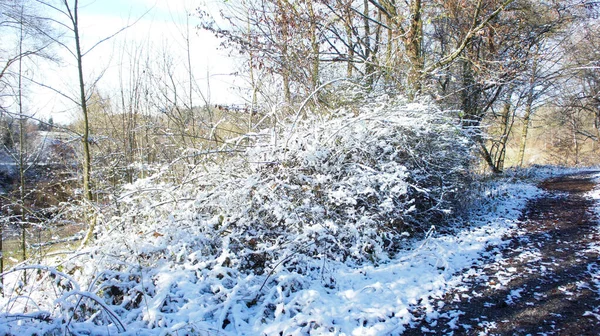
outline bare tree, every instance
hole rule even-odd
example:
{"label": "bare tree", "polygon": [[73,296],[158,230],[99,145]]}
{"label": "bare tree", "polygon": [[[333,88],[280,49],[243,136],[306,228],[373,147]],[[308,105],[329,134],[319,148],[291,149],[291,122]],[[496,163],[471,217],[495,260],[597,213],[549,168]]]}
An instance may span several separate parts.
{"label": "bare tree", "polygon": [[560,52],[561,40],[562,36],[551,36],[547,39],[542,39],[539,44],[533,46],[531,57],[528,61],[527,71],[523,73],[521,96],[524,101],[523,113],[518,156],[516,160],[519,166],[523,166],[527,145],[527,140],[532,119],[538,107],[542,106],[558,92],[557,89],[564,80],[562,77],[563,72],[560,66],[564,54]]}
{"label": "bare tree", "polygon": [[[0,111],[8,117],[18,122],[17,130],[7,126],[6,131],[12,145],[10,149],[4,144],[4,150],[13,157],[13,161],[17,163],[19,173],[18,184],[18,198],[16,208],[19,212],[19,219],[21,234],[21,257],[24,261],[27,257],[26,226],[27,228],[25,198],[27,193],[25,179],[25,174],[35,163],[35,156],[30,155],[28,146],[30,142],[28,124],[29,117],[24,106],[24,88],[23,75],[27,67],[32,69],[31,64],[27,65],[25,61],[37,58],[52,59],[47,51],[52,41],[46,38],[44,33],[49,31],[48,25],[40,19],[31,1],[20,1],[0,1],[0,32],[8,37],[7,41],[15,41],[14,48],[10,49],[10,42],[5,44],[4,49],[0,50],[0,57],[3,63],[0,72]],[[3,272],[4,263],[2,242],[0,245],[0,273]],[[0,240],[4,239],[1,224],[0,229]],[[6,106],[7,100],[11,102]],[[19,148],[14,148],[17,143]]]}
{"label": "bare tree", "polygon": [[[566,21],[552,4],[536,3],[526,0],[514,2],[513,7],[489,20],[479,33],[470,37],[470,41],[464,48],[461,56],[456,64],[449,64],[443,69],[446,74],[435,83],[439,86],[440,100],[444,105],[462,110],[463,125],[472,130],[474,139],[478,145],[482,157],[491,170],[497,173],[502,172],[503,160],[498,161],[495,146],[507,139],[504,131],[499,133],[500,139],[491,139],[485,133],[482,123],[485,119],[504,127],[506,123],[505,113],[496,113],[495,110],[504,111],[507,103],[512,105],[509,110],[516,111],[523,102],[522,87],[528,85],[530,79],[523,76],[534,63],[530,61],[536,56],[536,47],[545,40],[561,31]],[[455,41],[464,41],[461,36],[469,36],[473,25],[469,20],[465,21],[456,8],[449,8],[449,15],[433,23],[440,25],[435,35],[438,39],[437,45],[441,47],[450,42],[443,34],[444,30]],[[541,82],[536,79],[535,86]],[[450,77],[458,80],[449,81]],[[478,1],[477,6],[483,5]]]}
{"label": "bare tree", "polygon": [[[64,37],[49,36],[58,44],[67,50],[72,56],[76,62],[77,66],[78,89],[79,93],[76,99],[65,94],[61,94],[80,107],[83,123],[83,127],[81,136],[81,140],[83,151],[83,160],[82,164],[83,170],[83,193],[84,201],[90,204],[93,202],[93,195],[91,181],[91,166],[90,127],[88,105],[89,100],[93,91],[86,86],[84,72],[84,61],[85,57],[98,46],[130,27],[132,25],[128,25],[120,29],[95,43],[91,47],[84,50],[81,44],[81,24],[79,12],[80,6],[79,0],[57,0],[57,4],[47,0],[35,0],[40,4],[53,11],[58,15],[58,19],[48,18],[53,22],[59,26],[63,30],[67,31],[72,42],[63,42]],[[93,237],[96,222],[96,218],[91,208],[86,215],[88,226],[87,234],[83,240],[82,245],[89,243]],[[93,85],[101,78],[96,78]]]}

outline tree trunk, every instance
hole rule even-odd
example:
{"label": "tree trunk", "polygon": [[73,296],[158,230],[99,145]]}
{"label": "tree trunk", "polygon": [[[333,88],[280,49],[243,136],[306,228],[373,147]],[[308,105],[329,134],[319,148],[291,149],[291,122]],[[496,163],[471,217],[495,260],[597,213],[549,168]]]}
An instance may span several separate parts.
{"label": "tree trunk", "polygon": [[[251,103],[249,116],[248,119],[248,127],[247,132],[250,133],[253,128],[253,119],[252,121],[253,111],[257,108],[258,90],[258,85],[256,82],[254,71],[254,53],[250,47],[248,57],[249,55],[249,72],[250,82],[252,89]],[[248,12],[247,17],[247,32],[248,36],[247,37],[248,43],[251,43],[251,32],[250,19],[250,15]],[[211,121],[211,129],[212,127],[212,119]],[[217,146],[217,143],[214,144]]]}
{"label": "tree trunk", "polygon": [[510,114],[511,110],[510,93],[504,105],[502,112],[501,119],[502,132],[498,147],[499,147],[496,160],[496,170],[500,172],[504,170],[506,150],[506,146],[510,132],[512,128],[512,119]]}
{"label": "tree trunk", "polygon": [[596,150],[600,150],[600,106],[598,106],[598,110],[596,110],[595,116],[594,125],[596,132],[596,140],[595,144]]}
{"label": "tree trunk", "polygon": [[[25,166],[26,162],[25,131],[25,124],[26,120],[24,115],[22,99],[23,101],[22,64],[22,58],[20,56],[18,66],[18,101],[19,123],[19,199],[21,239],[20,243],[21,247],[21,256],[23,261],[27,260],[26,241],[26,231],[25,208]],[[24,54],[22,49],[24,40],[23,31],[23,24],[20,25],[19,50],[19,55]],[[27,283],[26,271],[23,271],[23,283]],[[23,19],[23,9],[21,6],[21,22]]]}
{"label": "tree trunk", "polygon": [[287,112],[291,111],[292,102],[291,91],[290,69],[291,67],[289,53],[289,40],[290,36],[289,29],[289,24],[286,12],[287,10],[282,2],[278,1],[278,7],[279,24],[281,27],[281,54],[282,58],[281,71],[283,86],[283,90],[285,109]]}
{"label": "tree trunk", "polygon": [[413,0],[410,5],[410,21],[408,30],[405,34],[404,41],[408,62],[407,95],[410,100],[412,100],[422,91],[422,78],[424,66],[424,61],[422,53],[423,28],[422,15],[422,4],[421,0]]}
{"label": "tree trunk", "polygon": [[[393,40],[394,38],[393,30],[388,28],[387,31],[386,52],[385,55],[385,80],[388,84],[392,82],[391,70],[393,67],[392,61],[393,57],[392,49],[394,48]],[[391,21],[388,16],[387,21],[388,27],[391,27]]]}
{"label": "tree trunk", "polygon": [[495,174],[499,174],[503,172],[499,170],[498,170],[492,157],[492,156],[487,148],[486,148],[484,140],[481,136],[477,136],[475,140],[479,144],[480,148],[480,155],[481,155],[488,166],[492,171]]}
{"label": "tree trunk", "polygon": [[520,144],[518,157],[519,167],[522,167],[524,162],[524,158],[526,147],[528,132],[530,124],[531,114],[531,105],[527,104],[523,120],[523,124],[521,134],[521,142]]}
{"label": "tree trunk", "polygon": [[[292,102],[290,84],[290,77],[289,72],[287,68],[284,68],[282,74],[284,98],[285,108],[286,112],[291,110]],[[287,52],[287,47],[285,47],[285,52]],[[284,56],[284,59],[288,58]]]}
{"label": "tree trunk", "polygon": [[310,71],[311,81],[311,91],[315,91],[319,85],[319,78],[320,48],[317,33],[317,18],[315,15],[314,9],[311,1],[306,1],[309,14],[310,22],[310,32],[311,54],[311,67]]}
{"label": "tree trunk", "polygon": [[[91,185],[91,169],[90,138],[90,133],[86,92],[83,73],[83,56],[81,51],[79,30],[78,13],[78,0],[75,0],[73,8],[69,12],[73,26],[73,30],[75,38],[76,55],[78,71],[80,98],[83,120],[83,132],[82,136],[83,156],[83,195],[89,210],[85,215],[88,223],[88,229],[81,246],[88,244],[93,238],[93,234],[95,229],[96,219],[92,209],[90,205],[93,200]],[[68,8],[67,0],[64,0],[67,8]]]}
{"label": "tree trunk", "polygon": [[479,90],[479,86],[476,82],[471,63],[467,60],[462,60],[462,87],[464,88],[461,92],[461,110],[463,111],[465,120],[463,122],[464,126],[473,127],[479,127],[479,123],[481,118],[479,114],[479,107],[481,91]]}
{"label": "tree trunk", "polygon": [[347,39],[347,46],[348,44],[347,50],[348,54],[347,65],[346,73],[348,78],[353,77],[354,63],[353,65],[354,59],[354,54],[355,52],[353,44],[353,34],[351,22],[352,22],[352,17],[351,2],[346,5],[345,10],[346,8],[345,17],[345,27]]}
{"label": "tree trunk", "polygon": [[[25,119],[23,115],[21,84],[21,69],[19,69],[19,110],[19,182],[19,199],[20,219],[21,223],[20,227],[21,231],[21,239],[20,243],[21,251],[21,257],[24,262],[27,259],[26,244],[26,231],[25,208],[25,163],[26,165],[25,156]],[[26,284],[26,279],[24,274],[24,281]]]}
{"label": "tree trunk", "polygon": [[372,58],[373,56],[371,46],[370,36],[371,32],[370,30],[369,15],[369,0],[363,0],[364,9],[363,10],[363,26],[364,34],[363,38],[364,42],[363,42],[365,50],[365,76],[367,85],[370,89],[374,83],[374,78],[375,68],[374,63]]}
{"label": "tree trunk", "polygon": [[576,167],[579,163],[579,154],[580,148],[579,140],[577,136],[577,123],[574,112],[571,115],[572,133],[572,137],[575,157],[574,158],[574,164]]}
{"label": "tree trunk", "polygon": [[527,138],[530,122],[532,112],[532,108],[534,100],[534,87],[537,74],[537,67],[538,63],[537,58],[537,53],[534,57],[532,66],[531,71],[531,76],[529,80],[529,86],[526,100],[526,104],[521,135],[521,141],[519,149],[519,155],[518,157],[519,167],[523,166],[526,147]]}

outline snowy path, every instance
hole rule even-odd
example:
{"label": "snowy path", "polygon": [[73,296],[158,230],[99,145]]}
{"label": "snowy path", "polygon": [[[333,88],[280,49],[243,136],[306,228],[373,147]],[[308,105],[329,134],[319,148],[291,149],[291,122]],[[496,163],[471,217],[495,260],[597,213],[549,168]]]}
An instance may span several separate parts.
{"label": "snowy path", "polygon": [[[596,187],[592,174],[559,178],[547,181],[541,185],[549,194],[530,202],[522,218],[522,222],[506,248],[482,265],[474,267],[463,275],[463,285],[445,295],[439,304],[444,307],[434,314],[420,314],[420,319],[404,335],[420,335],[429,334],[443,335],[600,335],[600,233],[598,229],[597,214],[592,211],[598,204],[585,195]],[[439,314],[439,318],[430,318]]]}

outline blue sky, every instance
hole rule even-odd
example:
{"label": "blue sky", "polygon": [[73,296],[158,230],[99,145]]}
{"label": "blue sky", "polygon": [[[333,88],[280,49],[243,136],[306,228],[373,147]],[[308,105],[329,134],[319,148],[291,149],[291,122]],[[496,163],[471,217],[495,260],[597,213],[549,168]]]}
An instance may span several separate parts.
{"label": "blue sky", "polygon": [[110,16],[124,18],[130,17],[132,18],[139,17],[150,10],[149,15],[152,20],[161,20],[166,21],[170,20],[172,16],[182,16],[186,7],[189,11],[193,11],[195,7],[202,6],[202,1],[184,0],[87,0],[81,4],[81,13],[87,15],[91,15]]}

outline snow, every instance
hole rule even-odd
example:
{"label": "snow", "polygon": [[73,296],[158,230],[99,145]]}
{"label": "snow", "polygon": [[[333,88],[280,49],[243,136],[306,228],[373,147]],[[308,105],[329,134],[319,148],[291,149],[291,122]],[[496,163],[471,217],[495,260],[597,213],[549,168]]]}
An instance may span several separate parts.
{"label": "snow", "polygon": [[[225,164],[209,163],[189,174],[184,183],[173,184],[159,174],[127,186],[111,212],[99,217],[101,230],[95,245],[45,267],[12,270],[5,274],[5,297],[0,299],[0,334],[60,333],[87,330],[92,334],[115,333],[124,328],[129,335],[203,334],[238,335],[378,335],[399,334],[410,324],[417,304],[431,322],[439,318],[440,298],[451,289],[462,285],[465,272],[473,276],[481,276],[473,267],[483,259],[501,259],[499,248],[515,230],[525,202],[542,194],[538,188],[515,178],[470,184],[471,142],[444,112],[425,104],[406,104],[388,97],[365,104],[357,117],[353,111],[336,111],[331,119],[296,122],[278,132],[255,134],[256,144],[245,154],[236,154]],[[464,217],[451,217],[462,206],[472,209]],[[447,313],[457,329],[461,311]],[[29,278],[26,284],[19,280],[26,270]],[[46,311],[46,317],[26,315]],[[170,167],[164,167],[161,174],[168,174]]]}
{"label": "snow", "polygon": [[511,290],[505,301],[507,305],[513,305],[515,299],[521,298],[521,294],[524,290],[523,288],[519,288],[517,289]]}
{"label": "snow", "polygon": [[595,208],[596,215],[598,216],[600,221],[600,173],[596,173],[593,178],[594,178],[594,181],[597,185],[597,187],[593,190],[587,193],[586,196],[596,201],[597,205]]}
{"label": "snow", "polygon": [[[593,177],[596,184],[597,185],[595,189],[587,193],[586,196],[591,199],[594,200],[596,205],[594,209],[595,215],[598,222],[598,225],[596,229],[597,234],[600,235],[600,173],[598,173]],[[593,263],[588,265],[588,272],[591,277],[593,286],[597,295],[600,299],[600,265],[597,263]],[[587,250],[591,252],[596,254],[600,254],[600,242],[598,243],[593,243],[588,246]],[[595,312],[588,312],[590,316],[594,316],[600,320],[600,307],[596,307]]]}
{"label": "snow", "polygon": [[[497,193],[517,197],[495,197],[492,202],[482,203],[479,214],[470,218],[471,226],[450,234],[440,234],[432,227],[427,237],[383,264],[353,267],[331,260],[323,260],[319,276],[283,272],[272,275],[271,279],[250,275],[245,276],[225,267],[214,267],[210,272],[201,264],[196,264],[191,255],[178,265],[167,264],[157,265],[148,281],[153,283],[154,291],[144,296],[146,304],[138,309],[137,313],[121,316],[128,331],[137,335],[158,335],[170,332],[194,334],[194,330],[217,331],[223,335],[244,334],[248,335],[275,334],[282,332],[286,335],[324,334],[347,335],[384,335],[401,333],[412,319],[411,307],[417,303],[424,308],[428,319],[433,320],[439,318],[436,308],[440,297],[451,288],[461,284],[462,276],[457,274],[475,264],[482,256],[494,257],[494,251],[486,247],[501,245],[504,236],[514,230],[517,219],[527,200],[539,195],[540,191],[533,186],[522,184],[504,184],[498,186]],[[18,325],[9,322],[9,316],[3,316],[0,332],[13,333],[31,328],[26,324]],[[255,305],[248,305],[261,292],[263,299]],[[456,311],[450,318],[457,321],[461,313]],[[87,323],[76,328],[91,327]],[[519,296],[517,291],[510,296]]]}

